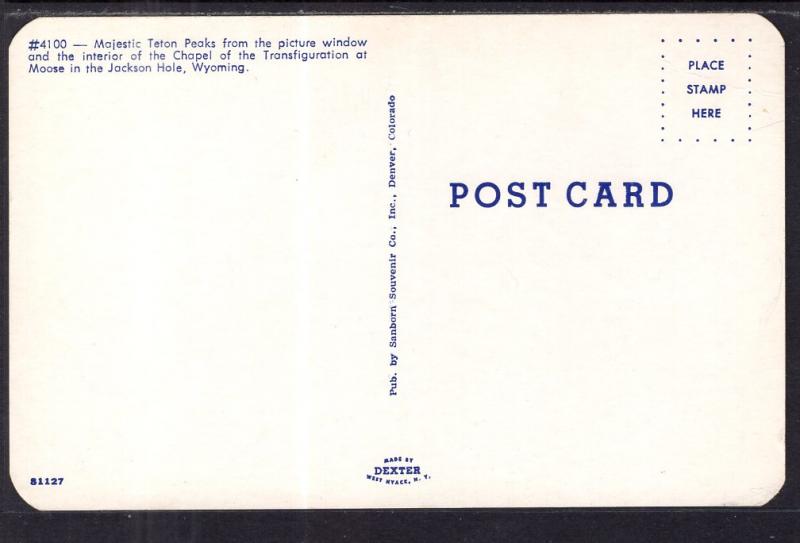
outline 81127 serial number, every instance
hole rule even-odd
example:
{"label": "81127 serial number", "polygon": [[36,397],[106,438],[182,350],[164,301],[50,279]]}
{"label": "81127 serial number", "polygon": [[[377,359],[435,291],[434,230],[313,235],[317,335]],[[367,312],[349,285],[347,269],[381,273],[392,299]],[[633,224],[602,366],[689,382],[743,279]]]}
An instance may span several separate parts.
{"label": "81127 serial number", "polygon": [[47,485],[53,485],[58,486],[63,484],[64,478],[62,477],[43,477],[32,477],[30,480],[30,485],[34,486]]}

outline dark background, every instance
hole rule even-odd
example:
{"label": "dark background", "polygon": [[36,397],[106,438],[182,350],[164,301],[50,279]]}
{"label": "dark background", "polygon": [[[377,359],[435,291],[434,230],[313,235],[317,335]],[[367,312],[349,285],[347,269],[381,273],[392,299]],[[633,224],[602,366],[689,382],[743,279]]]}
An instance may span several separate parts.
{"label": "dark background", "polygon": [[[798,358],[798,290],[797,283],[800,186],[798,175],[800,156],[800,2],[553,2],[541,3],[507,2],[490,3],[468,2],[323,3],[119,2],[0,2],[2,9],[2,132],[3,148],[0,196],[0,231],[2,250],[0,270],[0,356],[0,543],[39,541],[87,543],[97,541],[132,543],[159,541],[177,542],[362,541],[376,542],[393,541],[544,541],[680,542],[779,541],[800,542],[800,362]],[[38,16],[226,14],[236,15],[365,13],[384,14],[423,13],[631,13],[635,12],[656,13],[695,12],[754,12],[763,14],[779,29],[786,43],[786,399],[786,484],[777,496],[761,508],[459,509],[262,511],[38,512],[19,499],[9,477],[8,414],[8,47],[17,30]]]}

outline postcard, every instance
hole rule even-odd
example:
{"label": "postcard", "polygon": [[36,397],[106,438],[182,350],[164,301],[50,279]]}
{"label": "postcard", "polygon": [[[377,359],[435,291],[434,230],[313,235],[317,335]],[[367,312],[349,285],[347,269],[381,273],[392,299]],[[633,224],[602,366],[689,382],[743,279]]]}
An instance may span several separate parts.
{"label": "postcard", "polygon": [[10,466],[15,490],[33,508],[44,510],[415,508],[764,505],[785,483],[784,41],[776,27],[757,14],[463,15],[40,17],[21,28],[9,49]]}

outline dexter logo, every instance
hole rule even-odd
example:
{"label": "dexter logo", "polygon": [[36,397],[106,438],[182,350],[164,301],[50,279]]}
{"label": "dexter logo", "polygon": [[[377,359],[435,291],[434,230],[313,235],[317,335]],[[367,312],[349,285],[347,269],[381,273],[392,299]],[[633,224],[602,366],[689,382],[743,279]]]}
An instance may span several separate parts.
{"label": "dexter logo", "polygon": [[376,466],[374,469],[374,475],[401,475],[420,474],[420,466]]}
{"label": "dexter logo", "polygon": [[430,476],[422,471],[421,466],[417,465],[415,457],[398,455],[397,456],[387,457],[383,459],[383,465],[374,466],[373,473],[366,473],[366,479],[375,483],[392,486],[399,485],[410,485],[430,480]]}

